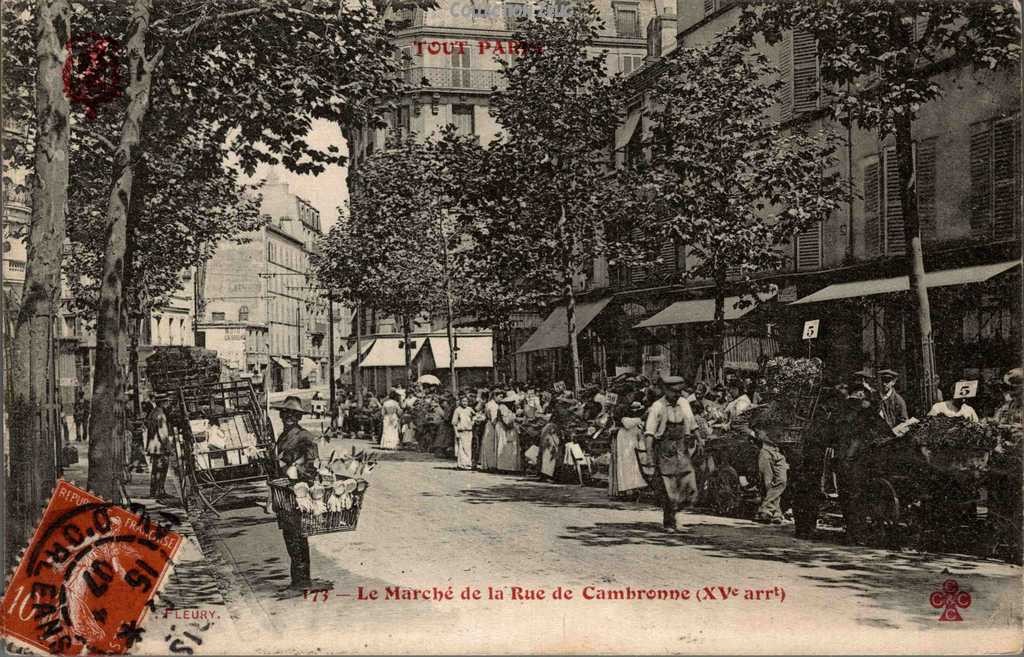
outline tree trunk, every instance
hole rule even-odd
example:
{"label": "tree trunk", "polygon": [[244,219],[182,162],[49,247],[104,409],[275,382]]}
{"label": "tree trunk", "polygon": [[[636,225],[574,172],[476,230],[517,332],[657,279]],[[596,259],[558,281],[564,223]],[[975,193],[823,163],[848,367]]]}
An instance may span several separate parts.
{"label": "tree trunk", "polygon": [[407,315],[402,317],[403,335],[404,357],[407,380],[406,386],[411,385],[414,381],[412,369],[412,360],[410,339],[411,329],[411,322]]}
{"label": "tree trunk", "polygon": [[457,373],[456,369],[457,347],[453,329],[453,302],[451,290],[450,267],[450,256],[447,243],[447,237],[442,229],[440,233],[441,243],[444,287],[446,307],[446,327],[449,352],[449,368],[451,392],[457,401],[458,396]]}
{"label": "tree trunk", "polygon": [[132,317],[130,327],[130,332],[131,338],[129,356],[129,366],[132,378],[133,391],[132,406],[132,411],[135,418],[141,416],[141,385],[139,367],[139,355],[141,323],[143,318],[137,315]]}
{"label": "tree trunk", "polygon": [[363,398],[360,361],[362,352],[361,335],[362,326],[361,319],[362,314],[360,306],[356,305],[353,315],[355,320],[355,338],[356,356],[353,362],[352,377],[353,386],[355,389],[357,402],[360,408],[362,408]]}
{"label": "tree trunk", "polygon": [[62,432],[57,421],[57,403],[50,380],[52,347],[52,321],[59,308],[61,289],[61,267],[68,180],[69,104],[63,90],[62,72],[66,56],[65,44],[70,37],[70,8],[67,0],[44,0],[36,4],[36,42],[37,70],[35,86],[35,106],[36,126],[33,173],[31,177],[32,213],[27,242],[26,278],[15,329],[11,377],[12,396],[8,410],[10,477],[8,483],[7,560],[25,547],[41,512],[55,485],[57,473],[56,444]]}
{"label": "tree trunk", "polygon": [[576,319],[575,315],[576,303],[574,288],[572,280],[571,273],[567,272],[568,281],[567,288],[567,302],[566,311],[570,361],[572,373],[574,390],[578,392],[582,389],[582,376],[576,331]]}
{"label": "tree trunk", "polygon": [[911,309],[916,315],[912,356],[919,369],[919,380],[922,387],[919,397],[925,411],[936,401],[935,392],[937,381],[932,335],[929,297],[925,277],[924,259],[916,194],[911,118],[909,111],[899,114],[896,120],[896,151],[898,163],[901,203],[906,253],[906,263],[909,280]]}
{"label": "tree trunk", "polygon": [[712,329],[712,337],[714,353],[714,379],[720,383],[724,382],[724,352],[726,325],[724,317],[725,305],[725,282],[724,278],[716,278],[715,285],[715,302],[714,317]]}
{"label": "tree trunk", "polygon": [[113,184],[109,196],[107,214],[107,245],[105,250],[97,320],[95,377],[90,429],[88,489],[107,499],[117,500],[120,465],[117,461],[125,403],[122,373],[118,358],[122,343],[121,325],[124,312],[122,298],[128,220],[135,172],[145,117],[149,107],[152,74],[161,54],[147,60],[145,49],[150,20],[151,0],[135,0],[133,8],[127,48],[129,63],[128,105],[117,151],[114,156]]}

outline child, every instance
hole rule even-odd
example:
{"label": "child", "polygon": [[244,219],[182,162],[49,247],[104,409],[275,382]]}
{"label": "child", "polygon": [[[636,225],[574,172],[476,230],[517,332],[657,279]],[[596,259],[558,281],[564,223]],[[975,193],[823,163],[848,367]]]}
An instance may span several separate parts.
{"label": "child", "polygon": [[787,485],[788,462],[776,444],[778,433],[777,428],[769,426],[762,417],[757,417],[751,423],[752,438],[761,444],[758,460],[758,469],[764,493],[761,504],[754,519],[762,523],[781,524],[784,518],[779,504]]}

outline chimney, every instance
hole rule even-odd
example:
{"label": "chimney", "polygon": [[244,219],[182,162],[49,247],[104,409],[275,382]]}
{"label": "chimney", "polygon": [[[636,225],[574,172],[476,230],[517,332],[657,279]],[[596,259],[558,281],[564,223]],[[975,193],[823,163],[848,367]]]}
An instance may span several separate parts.
{"label": "chimney", "polygon": [[666,6],[661,14],[651,19],[647,27],[647,56],[644,63],[649,63],[658,59],[674,47],[676,40],[676,26],[677,22],[674,8]]}

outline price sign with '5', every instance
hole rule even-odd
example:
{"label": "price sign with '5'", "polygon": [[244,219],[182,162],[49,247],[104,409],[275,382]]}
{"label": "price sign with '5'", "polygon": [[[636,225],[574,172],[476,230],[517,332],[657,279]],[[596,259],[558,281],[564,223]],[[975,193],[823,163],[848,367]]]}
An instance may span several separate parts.
{"label": "price sign with '5'", "polygon": [[977,395],[978,380],[965,380],[956,382],[953,399],[962,399],[973,398]]}
{"label": "price sign with '5'", "polygon": [[816,319],[806,321],[804,325],[802,337],[803,340],[809,340],[818,338],[819,324],[820,320]]}

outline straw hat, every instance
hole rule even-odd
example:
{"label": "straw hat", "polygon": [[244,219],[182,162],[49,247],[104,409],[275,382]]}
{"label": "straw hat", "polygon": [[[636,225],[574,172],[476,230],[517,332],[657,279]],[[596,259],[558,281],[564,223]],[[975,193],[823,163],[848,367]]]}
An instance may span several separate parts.
{"label": "straw hat", "polygon": [[308,414],[311,412],[304,409],[300,398],[296,396],[287,396],[283,403],[270,405],[270,408],[281,411],[292,412],[303,414]]}

